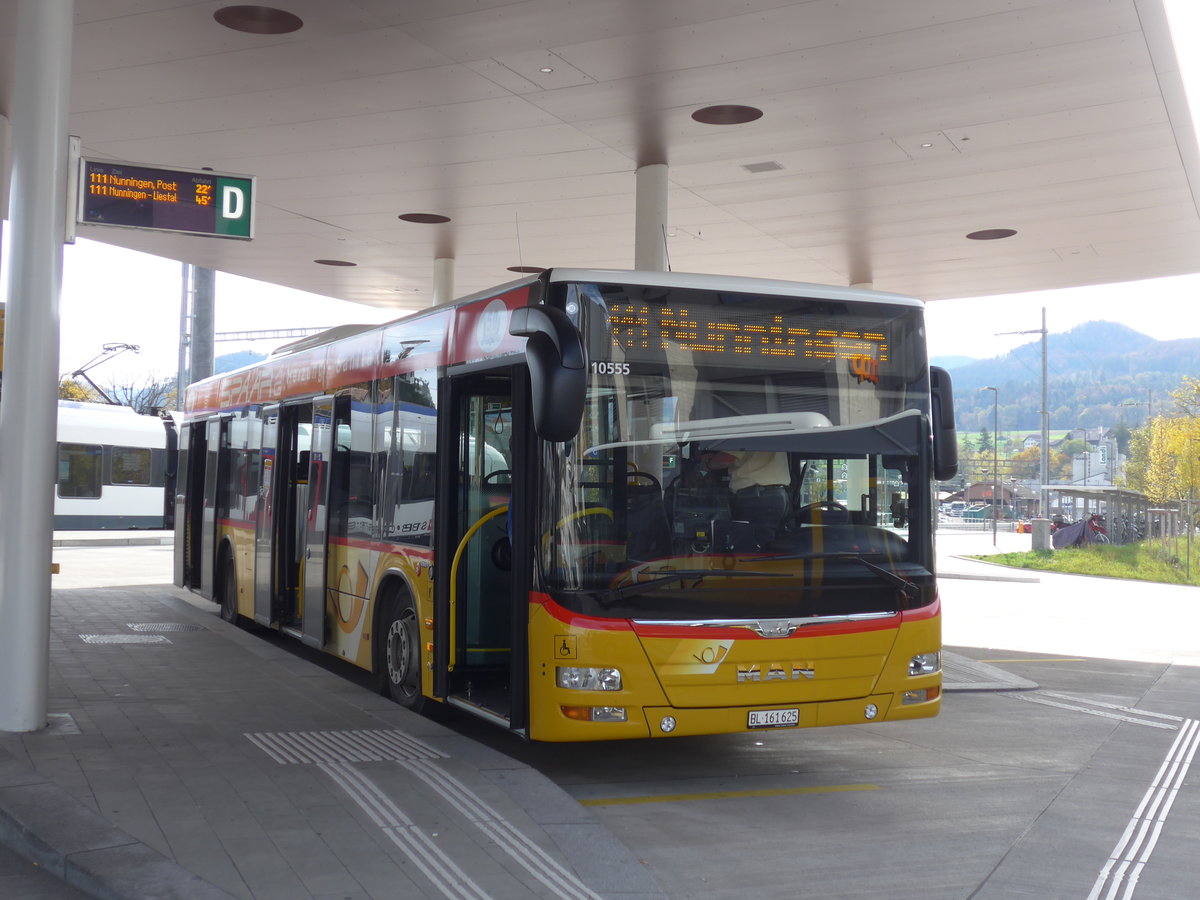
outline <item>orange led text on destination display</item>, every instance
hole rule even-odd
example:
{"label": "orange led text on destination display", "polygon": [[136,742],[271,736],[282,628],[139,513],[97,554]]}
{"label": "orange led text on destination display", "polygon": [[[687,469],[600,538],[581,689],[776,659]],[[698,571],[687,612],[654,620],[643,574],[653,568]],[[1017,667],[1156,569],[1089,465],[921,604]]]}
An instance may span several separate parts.
{"label": "orange led text on destination display", "polygon": [[[125,177],[101,171],[89,171],[87,190],[90,195],[98,197],[109,197],[140,201],[152,201],[164,203],[180,203],[180,184],[177,179],[168,181],[160,178],[148,179],[132,176]],[[210,206],[213,202],[213,184],[209,181],[183,186],[192,193],[190,197],[185,194],[182,202],[189,202],[199,206]]]}
{"label": "orange led text on destination display", "polygon": [[765,315],[754,321],[709,318],[684,308],[616,305],[610,309],[609,317],[614,345],[628,352],[663,350],[680,346],[693,352],[747,356],[788,358],[821,361],[849,361],[858,379],[878,382],[880,365],[890,358],[888,337],[883,332],[831,327],[808,327],[790,322],[782,315]]}

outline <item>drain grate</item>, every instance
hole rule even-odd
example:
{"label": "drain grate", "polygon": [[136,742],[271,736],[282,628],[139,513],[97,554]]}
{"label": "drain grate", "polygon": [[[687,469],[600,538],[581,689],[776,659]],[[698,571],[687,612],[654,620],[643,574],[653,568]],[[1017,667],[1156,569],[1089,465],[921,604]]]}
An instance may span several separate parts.
{"label": "drain grate", "polygon": [[188,623],[164,622],[162,623],[130,623],[126,626],[134,632],[145,633],[182,632],[206,630],[200,625]]}
{"label": "drain grate", "polygon": [[86,643],[93,644],[171,644],[170,640],[161,635],[145,634],[79,634],[80,639]]}

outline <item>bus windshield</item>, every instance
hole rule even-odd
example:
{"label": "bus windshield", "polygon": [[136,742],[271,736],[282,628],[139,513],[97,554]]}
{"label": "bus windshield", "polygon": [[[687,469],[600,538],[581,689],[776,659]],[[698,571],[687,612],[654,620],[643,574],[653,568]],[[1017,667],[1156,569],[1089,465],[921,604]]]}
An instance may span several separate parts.
{"label": "bus windshield", "polygon": [[545,586],[560,604],[585,614],[655,620],[698,620],[883,614],[931,601],[930,495],[929,387],[920,304],[846,302],[797,296],[751,296],[692,289],[575,283],[562,286],[564,307],[578,316],[588,341],[590,380],[582,427],[574,442],[547,445],[539,559]]}

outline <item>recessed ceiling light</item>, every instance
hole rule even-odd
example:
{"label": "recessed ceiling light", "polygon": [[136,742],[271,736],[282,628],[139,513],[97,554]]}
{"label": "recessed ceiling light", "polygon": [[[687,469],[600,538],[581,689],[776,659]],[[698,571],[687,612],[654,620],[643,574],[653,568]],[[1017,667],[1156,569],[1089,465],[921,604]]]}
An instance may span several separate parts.
{"label": "recessed ceiling light", "polygon": [[1017,230],[1006,228],[998,228],[994,229],[987,229],[973,232],[966,235],[967,239],[982,241],[993,240],[997,240],[1011,237],[1017,234]]}
{"label": "recessed ceiling light", "polygon": [[296,15],[276,8],[258,5],[236,5],[219,8],[212,16],[219,24],[236,31],[252,34],[274,35],[295,32],[303,26],[303,21]]}
{"label": "recessed ceiling light", "polygon": [[933,143],[929,142],[924,142],[919,145],[923,149],[929,149],[933,147]]}
{"label": "recessed ceiling light", "polygon": [[547,268],[532,266],[519,265],[507,267],[507,271],[523,274],[539,274],[547,271]]}
{"label": "recessed ceiling light", "polygon": [[352,267],[357,266],[357,263],[350,261],[334,259],[317,259],[312,262],[322,265],[336,267]]}
{"label": "recessed ceiling light", "polygon": [[444,215],[429,213],[409,213],[399,215],[398,218],[407,222],[419,224],[439,224],[451,222],[450,218]]}
{"label": "recessed ceiling light", "polygon": [[700,123],[716,125],[728,125],[741,124],[756,120],[762,117],[763,113],[760,109],[742,105],[715,105],[698,109],[692,113],[692,118]]}
{"label": "recessed ceiling light", "polygon": [[550,74],[554,72],[554,68],[549,66],[544,66],[539,68],[539,72],[543,74]]}

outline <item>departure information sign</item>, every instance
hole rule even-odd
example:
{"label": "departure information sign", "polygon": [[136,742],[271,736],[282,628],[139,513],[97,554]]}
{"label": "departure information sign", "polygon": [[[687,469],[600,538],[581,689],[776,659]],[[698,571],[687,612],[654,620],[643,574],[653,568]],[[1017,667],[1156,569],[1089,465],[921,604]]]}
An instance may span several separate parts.
{"label": "departure information sign", "polygon": [[196,170],[174,169],[81,159],[77,221],[81,223],[157,230],[242,239],[253,238],[253,204],[254,178]]}

